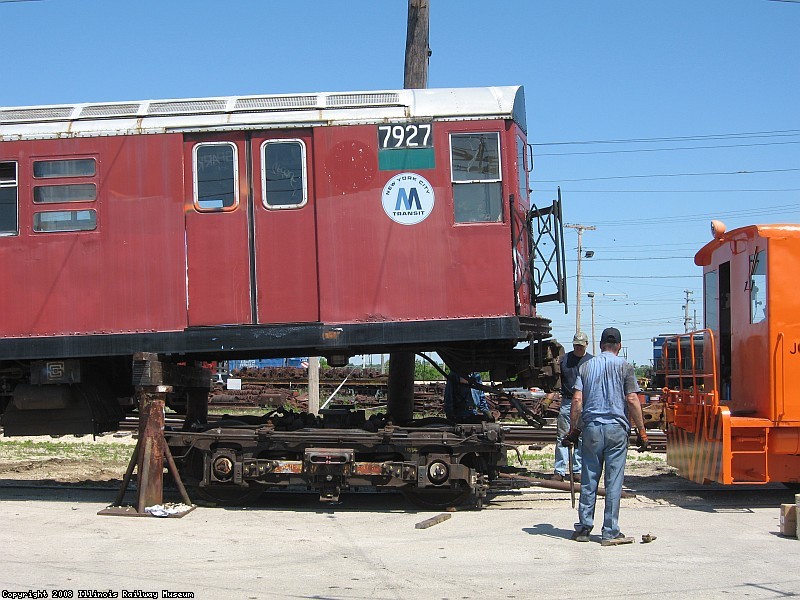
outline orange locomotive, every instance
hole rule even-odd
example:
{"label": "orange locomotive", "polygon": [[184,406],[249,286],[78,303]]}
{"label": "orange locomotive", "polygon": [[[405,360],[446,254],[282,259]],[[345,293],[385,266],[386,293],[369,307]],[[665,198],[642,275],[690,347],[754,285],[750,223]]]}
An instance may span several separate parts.
{"label": "orange locomotive", "polygon": [[674,337],[664,344],[665,363],[674,367],[667,375],[668,419],[668,462],[679,469],[681,476],[700,483],[751,484],[782,482],[794,487],[800,482],[800,296],[795,276],[800,270],[800,225],[753,225],[726,232],[723,223],[714,220],[711,225],[714,239],[696,254],[695,263],[703,268],[705,330]]}

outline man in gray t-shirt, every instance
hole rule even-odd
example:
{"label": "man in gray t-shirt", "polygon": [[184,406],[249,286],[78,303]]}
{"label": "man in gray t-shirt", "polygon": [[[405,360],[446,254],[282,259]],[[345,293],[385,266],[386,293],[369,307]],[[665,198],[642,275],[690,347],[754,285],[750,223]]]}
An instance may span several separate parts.
{"label": "man in gray t-shirt", "polygon": [[618,355],[621,347],[621,333],[615,328],[607,328],[602,333],[600,343],[601,354],[581,365],[574,389],[571,412],[571,430],[564,443],[575,443],[580,435],[582,460],[581,489],[578,517],[573,538],[577,541],[589,541],[589,534],[593,527],[596,499],[600,476],[603,471],[606,492],[601,545],[614,545],[633,542],[633,538],[625,537],[619,530],[618,519],[628,441],[631,423],[637,427],[642,445],[646,448],[647,441],[640,402],[638,397],[639,387],[635,377],[634,368]]}
{"label": "man in gray t-shirt", "polygon": [[[591,354],[587,352],[588,336],[582,332],[576,332],[572,342],[573,350],[562,356],[559,361],[561,385],[561,401],[557,423],[557,431],[553,480],[562,481],[566,478],[569,467],[569,455],[568,448],[561,444],[570,429],[570,423],[571,405],[575,382],[578,376],[579,366],[592,358]],[[573,456],[573,470],[576,481],[580,482],[581,464],[580,444],[577,444]]]}

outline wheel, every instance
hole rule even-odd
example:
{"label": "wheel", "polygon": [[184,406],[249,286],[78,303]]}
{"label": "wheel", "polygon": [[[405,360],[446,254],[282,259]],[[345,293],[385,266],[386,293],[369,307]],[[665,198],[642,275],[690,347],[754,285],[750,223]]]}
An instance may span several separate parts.
{"label": "wheel", "polygon": [[435,509],[439,510],[462,505],[470,497],[470,490],[450,489],[422,489],[410,486],[406,486],[400,490],[408,500],[421,508],[431,509]]}

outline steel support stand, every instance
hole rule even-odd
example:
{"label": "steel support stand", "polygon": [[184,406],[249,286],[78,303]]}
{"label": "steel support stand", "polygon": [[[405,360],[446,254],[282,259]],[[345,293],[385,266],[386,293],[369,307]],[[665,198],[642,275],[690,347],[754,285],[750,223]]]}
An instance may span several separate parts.
{"label": "steel support stand", "polygon": [[[189,509],[167,515],[173,518],[183,517],[195,508],[191,501],[180,477],[176,464],[164,437],[164,422],[166,395],[174,390],[172,386],[163,384],[165,379],[191,379],[187,384],[194,388],[190,394],[188,412],[193,412],[193,418],[204,421],[207,414],[207,396],[210,380],[209,374],[204,403],[197,390],[208,374],[205,370],[188,367],[183,368],[172,365],[160,363],[155,355],[142,353],[134,357],[134,381],[139,407],[139,432],[137,443],[123,479],[122,486],[112,506],[98,512],[99,515],[124,516],[154,516],[146,508],[163,504],[163,479],[165,466],[173,477],[183,502]],[[138,472],[137,499],[135,506],[121,506],[133,475],[134,469]],[[182,369],[192,369],[188,376]]]}

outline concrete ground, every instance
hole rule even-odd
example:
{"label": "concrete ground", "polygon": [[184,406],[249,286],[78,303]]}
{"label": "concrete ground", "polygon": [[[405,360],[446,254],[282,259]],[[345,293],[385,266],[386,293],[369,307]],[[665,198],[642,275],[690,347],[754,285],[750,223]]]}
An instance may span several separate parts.
{"label": "concrete ground", "polygon": [[[676,598],[781,598],[800,594],[800,540],[779,536],[779,504],[793,502],[793,493],[780,486],[754,491],[703,489],[672,477],[660,482],[646,477],[633,485],[638,497],[622,501],[621,526],[625,534],[637,537],[637,544],[602,548],[596,535],[589,544],[569,540],[575,515],[568,494],[539,489],[500,495],[483,511],[455,511],[450,519],[427,529],[415,529],[415,524],[443,512],[417,510],[397,495],[343,495],[343,505],[321,506],[313,496],[267,495],[255,508],[199,508],[182,518],[99,517],[96,513],[113,500],[114,492],[63,487],[44,490],[20,487],[0,487],[0,549],[0,597],[11,598],[17,592],[72,592],[71,598],[90,597],[81,591],[116,592],[118,597],[147,597],[139,592],[192,592],[194,598],[205,599],[470,599],[671,597]],[[650,533],[658,539],[643,545],[641,535]]]}

